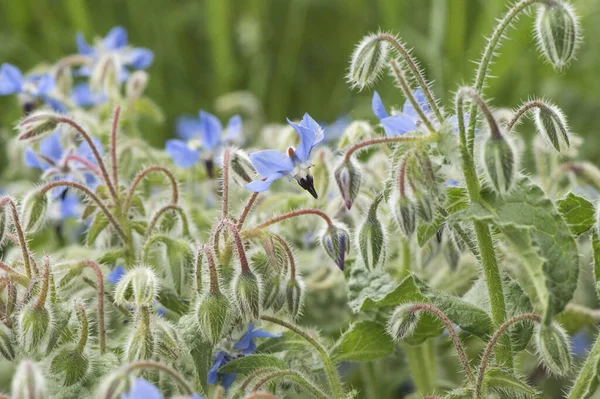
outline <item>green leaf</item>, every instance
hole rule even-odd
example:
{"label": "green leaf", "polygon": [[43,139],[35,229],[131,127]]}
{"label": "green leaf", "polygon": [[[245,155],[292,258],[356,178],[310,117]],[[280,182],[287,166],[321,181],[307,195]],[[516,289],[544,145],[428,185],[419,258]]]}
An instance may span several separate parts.
{"label": "green leaf", "polygon": [[134,220],[130,222],[130,227],[140,235],[144,235],[147,229],[148,225],[147,221],[143,220]]}
{"label": "green leaf", "polygon": [[538,394],[535,389],[529,386],[529,385],[513,375],[509,371],[493,367],[495,368],[490,368],[486,371],[484,379],[484,384],[488,391],[489,390],[501,394],[502,397],[511,398],[521,397],[526,398],[532,398],[537,397]]}
{"label": "green leaf", "polygon": [[289,365],[283,360],[273,355],[261,354],[255,354],[247,356],[241,358],[235,359],[218,369],[220,373],[236,373],[244,375],[248,375],[256,370],[264,368],[275,369],[280,369],[284,370],[289,369]]}
{"label": "green leaf", "polygon": [[578,236],[589,230],[595,224],[595,207],[591,202],[584,198],[569,192],[564,198],[557,201],[557,205],[558,209],[574,235]]}
{"label": "green leaf", "polygon": [[96,240],[100,234],[108,225],[108,220],[103,213],[98,213],[95,217],[89,228],[87,235],[87,244],[92,245]]}
{"label": "green leaf", "polygon": [[433,221],[426,223],[422,221],[419,224],[417,228],[417,242],[420,248],[422,247],[439,231],[446,219],[447,218],[440,213],[437,213]]}
{"label": "green leaf", "polygon": [[361,321],[352,325],[340,338],[332,350],[332,354],[333,360],[337,362],[344,361],[350,361],[365,362],[374,360],[388,355],[392,353],[394,349],[394,344],[384,325],[373,321]]}
{"label": "green leaf", "polygon": [[579,260],[577,246],[567,224],[556,209],[551,201],[545,197],[544,192],[525,177],[515,184],[515,189],[502,197],[484,189],[481,194],[481,202],[473,203],[452,217],[458,220],[480,220],[494,223],[506,237],[522,260],[530,279],[530,283],[541,306],[546,320],[561,311],[571,299],[577,284],[579,269]]}
{"label": "green leaf", "polygon": [[[503,287],[507,312],[507,319],[523,313],[530,313],[534,311],[533,306],[529,298],[517,281],[507,276],[503,280]],[[530,322],[514,323],[509,329],[509,333],[513,351],[520,351],[526,348],[532,336],[534,328],[534,324]]]}
{"label": "green leaf", "polygon": [[307,349],[307,342],[302,338],[295,333],[290,331],[285,331],[280,338],[276,339],[268,339],[259,344],[257,348],[257,352],[264,354],[281,352],[286,351],[299,351]]}

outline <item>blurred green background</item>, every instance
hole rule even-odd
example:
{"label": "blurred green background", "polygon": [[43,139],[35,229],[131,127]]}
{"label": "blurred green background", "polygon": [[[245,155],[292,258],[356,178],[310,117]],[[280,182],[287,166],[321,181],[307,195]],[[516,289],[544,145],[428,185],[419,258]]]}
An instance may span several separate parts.
{"label": "blurred green background", "polygon": [[[77,31],[83,32],[89,41],[95,36],[102,36],[114,25],[124,25],[128,30],[131,44],[153,49],[156,59],[150,70],[149,94],[164,110],[167,117],[164,125],[146,129],[147,138],[153,145],[160,146],[174,134],[174,121],[181,113],[193,113],[202,108],[214,111],[216,97],[234,90],[248,90],[258,98],[269,121],[282,122],[286,116],[294,118],[307,111],[320,121],[329,122],[346,113],[354,117],[370,117],[370,92],[353,93],[343,79],[353,47],[365,33],[380,29],[397,33],[414,48],[437,92],[445,104],[451,104],[453,91],[459,84],[471,82],[475,66],[471,61],[477,58],[496,19],[506,10],[507,0],[110,0],[94,1],[72,0],[0,0],[0,62],[10,62],[26,70],[45,60],[54,61],[76,50],[74,38]],[[525,17],[502,48],[502,55],[491,71],[498,78],[491,80],[487,95],[497,107],[515,106],[527,98],[540,96],[552,100],[565,109],[575,132],[593,140],[585,149],[584,156],[591,158],[599,154],[596,127],[600,121],[600,54],[598,50],[600,43],[600,0],[573,0],[582,20],[585,37],[577,62],[567,71],[558,74],[541,60],[532,37],[533,16]],[[20,112],[14,98],[0,98],[0,126],[9,129]],[[389,104],[400,104],[403,100],[388,78],[376,86]]]}

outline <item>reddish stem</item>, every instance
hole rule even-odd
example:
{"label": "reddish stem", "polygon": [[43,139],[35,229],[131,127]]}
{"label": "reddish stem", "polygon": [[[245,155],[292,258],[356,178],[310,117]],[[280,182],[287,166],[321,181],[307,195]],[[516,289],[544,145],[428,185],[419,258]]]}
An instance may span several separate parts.
{"label": "reddish stem", "polygon": [[[209,269],[209,279],[210,285],[209,289],[211,294],[215,294],[220,293],[219,283],[218,279],[218,275],[213,255],[211,249],[208,245],[201,245],[198,251],[197,257],[199,257],[201,253],[206,255]],[[200,273],[200,264],[196,273]]]}
{"label": "reddish stem", "polygon": [[100,355],[104,354],[106,350],[106,330],[105,326],[104,303],[104,278],[100,266],[96,263],[90,260],[85,260],[81,263],[93,269],[96,275],[98,283],[97,282],[98,300],[98,323],[99,335]]}
{"label": "reddish stem", "polygon": [[7,203],[11,210],[13,218],[13,223],[16,229],[23,260],[27,277],[31,278],[31,274],[30,253],[27,241],[24,234],[20,220],[18,211],[16,205],[14,201],[11,197],[6,196],[0,198],[0,206],[4,207]]}
{"label": "reddish stem", "polygon": [[110,145],[111,155],[111,161],[113,178],[113,182],[116,187],[119,187],[118,175],[117,150],[117,145],[116,141],[118,124],[120,115],[121,107],[117,106],[114,111],[113,118],[111,133]]}
{"label": "reddish stem", "polygon": [[81,163],[95,175],[99,177],[102,177],[101,171],[94,165],[91,162],[84,158],[80,156],[75,154],[71,154],[66,157],[66,161],[73,160]]}
{"label": "reddish stem", "polygon": [[[237,251],[240,262],[242,273],[251,272],[247,258],[245,252],[244,246],[238,230],[235,224],[231,221],[226,219],[221,221],[221,225],[227,227],[233,236]],[[221,229],[217,229],[218,232]]]}
{"label": "reddish stem", "polygon": [[297,217],[303,215],[311,214],[316,215],[320,217],[327,223],[329,227],[333,226],[333,223],[327,214],[320,210],[316,209],[299,209],[301,210],[292,211],[276,217],[270,219],[260,224],[255,227],[257,229],[261,229],[277,223],[290,218]]}
{"label": "reddish stem", "polygon": [[177,204],[179,195],[177,181],[174,175],[166,168],[160,166],[155,165],[146,168],[137,174],[129,190],[125,203],[123,207],[125,216],[126,215],[131,205],[132,199],[136,188],[139,183],[149,174],[155,172],[159,172],[164,174],[169,180],[171,184],[172,188],[172,193],[171,204]]}
{"label": "reddish stem", "polygon": [[228,213],[229,187],[229,169],[230,153],[230,149],[225,149],[223,156],[223,165],[222,188],[222,218],[226,218]]}
{"label": "reddish stem", "polygon": [[249,198],[243,210],[237,223],[237,226],[238,230],[241,230],[245,221],[255,202],[257,198],[260,193],[258,192],[253,192],[251,196]]}

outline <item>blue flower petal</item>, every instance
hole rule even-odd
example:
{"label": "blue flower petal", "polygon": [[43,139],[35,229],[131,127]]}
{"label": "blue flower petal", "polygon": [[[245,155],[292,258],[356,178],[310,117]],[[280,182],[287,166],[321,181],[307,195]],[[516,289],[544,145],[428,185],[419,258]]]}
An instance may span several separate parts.
{"label": "blue flower petal", "polygon": [[299,125],[307,128],[314,132],[315,137],[312,146],[313,147],[324,139],[324,131],[322,126],[318,123],[307,113],[305,113]]}
{"label": "blue flower petal", "polygon": [[223,373],[222,376],[221,380],[221,384],[226,390],[230,388],[233,384],[234,383],[237,376],[237,374],[229,373]]}
{"label": "blue flower petal", "polygon": [[285,172],[289,172],[293,170],[294,166],[293,162],[290,157],[277,150],[264,150],[249,154],[249,158],[256,171],[263,177],[268,177],[276,173]]}
{"label": "blue flower petal", "polygon": [[[297,158],[300,162],[304,162],[308,160],[311,151],[313,147],[317,142],[322,140],[322,130],[320,129],[316,131],[310,128],[303,124],[297,124],[293,122],[288,119],[288,123],[293,127],[296,132],[300,137],[300,142],[294,153]],[[317,139],[320,137],[320,140]]]}
{"label": "blue flower petal", "polygon": [[24,159],[25,165],[32,168],[36,168],[44,170],[44,169],[48,167],[46,166],[40,162],[37,156],[33,150],[29,147],[25,149],[24,155]]}
{"label": "blue flower petal", "polygon": [[159,390],[156,386],[142,378],[137,378],[132,388],[128,394],[123,394],[120,399],[162,399],[163,397]]}
{"label": "blue flower petal", "polygon": [[[418,104],[425,114],[427,114],[431,112],[429,105],[421,89],[414,90],[413,95]],[[420,119],[420,117],[410,101],[407,99],[404,104],[402,113],[416,121]]]}
{"label": "blue flower petal", "polygon": [[92,46],[88,45],[83,34],[84,33],[78,32],[76,35],[76,42],[78,50],[78,53],[84,55],[94,55],[96,51],[95,50]]}
{"label": "blue flower petal", "polygon": [[183,116],[177,119],[176,125],[176,129],[178,136],[185,140],[190,140],[194,138],[200,138],[202,130],[202,124],[199,119],[187,116]]}
{"label": "blue flower petal", "polygon": [[390,137],[404,134],[410,131],[416,130],[416,126],[415,121],[411,118],[403,114],[399,114],[382,119],[380,122],[384,129],[387,136]]}
{"label": "blue flower petal", "polygon": [[202,147],[208,150],[212,150],[216,148],[220,141],[223,128],[221,123],[217,117],[209,113],[204,111],[200,111],[200,119],[202,126]]}
{"label": "blue flower petal", "polygon": [[133,48],[129,53],[127,57],[126,64],[135,69],[146,69],[153,63],[154,55],[152,51],[144,48]]}
{"label": "blue flower petal", "polygon": [[79,207],[80,203],[79,197],[76,195],[68,193],[60,203],[61,217],[62,220],[69,218],[74,218],[79,217],[80,213]]}
{"label": "blue flower petal", "polygon": [[112,284],[117,284],[124,275],[126,271],[123,266],[119,265],[117,265],[107,276],[107,281]]}
{"label": "blue flower petal", "polygon": [[[85,140],[84,142],[79,145],[77,150],[77,154],[82,157],[95,164],[97,164],[97,161],[90,146]],[[92,140],[101,157],[104,153],[102,143],[99,139],[94,137]]]}
{"label": "blue flower petal", "polygon": [[40,76],[37,80],[37,85],[36,89],[37,95],[41,96],[45,96],[49,94],[54,89],[55,85],[55,80],[53,76],[49,74],[45,74]]}
{"label": "blue flower petal", "polygon": [[117,50],[126,46],[128,42],[128,38],[127,31],[121,26],[116,26],[110,30],[102,41],[102,46],[105,51]]}
{"label": "blue flower petal", "polygon": [[0,95],[10,95],[21,91],[23,83],[23,76],[20,70],[15,66],[11,64],[7,63],[3,63],[0,67]]}
{"label": "blue flower petal", "polygon": [[209,371],[207,376],[209,384],[218,384],[218,377],[217,370],[223,365],[229,362],[230,359],[226,352],[220,351],[213,357],[213,363]]}
{"label": "blue flower petal", "polygon": [[244,186],[248,190],[256,192],[263,192],[267,190],[271,185],[274,181],[286,175],[286,173],[281,172],[273,174],[264,180],[253,181],[249,183]]}
{"label": "blue flower petal", "polygon": [[191,149],[187,144],[187,143],[181,140],[172,139],[167,141],[165,150],[171,157],[173,161],[178,167],[185,168],[189,168],[195,165],[199,160],[200,151],[197,149]]}
{"label": "blue flower petal", "polygon": [[381,120],[382,119],[389,117],[389,115],[386,110],[384,105],[377,91],[374,91],[372,101],[372,109],[376,117]]}
{"label": "blue flower petal", "polygon": [[226,131],[225,135],[223,138],[223,142],[226,143],[238,138],[241,134],[242,130],[242,120],[239,115],[235,115],[229,120],[227,125],[225,129]]}
{"label": "blue flower petal", "polygon": [[96,105],[105,102],[107,98],[104,93],[93,93],[88,83],[83,82],[74,86],[71,92],[71,99],[77,106],[84,107],[88,107]]}
{"label": "blue flower petal", "polygon": [[40,143],[40,154],[46,157],[58,162],[62,158],[64,150],[62,145],[60,141],[60,133],[57,132],[44,139]]}

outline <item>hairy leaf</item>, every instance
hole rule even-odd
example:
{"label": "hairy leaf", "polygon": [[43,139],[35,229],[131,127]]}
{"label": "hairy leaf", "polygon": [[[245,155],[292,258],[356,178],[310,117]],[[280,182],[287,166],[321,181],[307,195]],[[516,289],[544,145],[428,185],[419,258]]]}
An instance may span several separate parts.
{"label": "hairy leaf", "polygon": [[578,236],[588,231],[595,224],[595,207],[591,202],[584,198],[571,193],[569,193],[562,199],[556,202],[558,209],[569,226],[570,230],[574,235]]}
{"label": "hairy leaf", "polygon": [[513,398],[532,398],[537,397],[538,394],[535,389],[531,387],[526,383],[522,381],[510,372],[499,368],[491,368],[486,371],[484,379],[484,383],[487,390],[499,393],[502,397]]}
{"label": "hairy leaf", "polygon": [[364,362],[374,360],[388,355],[392,353],[394,349],[394,344],[384,325],[373,321],[364,320],[353,324],[340,338],[332,350],[332,356],[334,361],[353,361]]}
{"label": "hairy leaf", "polygon": [[236,373],[244,375],[248,375],[256,370],[263,368],[278,369],[284,370],[289,368],[288,364],[283,360],[273,355],[261,354],[255,354],[235,359],[218,369],[220,373]]}

